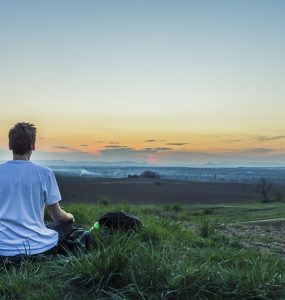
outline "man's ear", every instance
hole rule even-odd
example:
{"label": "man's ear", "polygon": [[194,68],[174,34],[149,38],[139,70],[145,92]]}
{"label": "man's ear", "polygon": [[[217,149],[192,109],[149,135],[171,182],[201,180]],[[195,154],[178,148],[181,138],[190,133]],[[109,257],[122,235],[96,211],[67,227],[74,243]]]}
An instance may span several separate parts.
{"label": "man's ear", "polygon": [[11,143],[9,141],[9,150],[12,150]]}
{"label": "man's ear", "polygon": [[35,144],[34,142],[31,146],[32,151],[36,150],[35,149]]}

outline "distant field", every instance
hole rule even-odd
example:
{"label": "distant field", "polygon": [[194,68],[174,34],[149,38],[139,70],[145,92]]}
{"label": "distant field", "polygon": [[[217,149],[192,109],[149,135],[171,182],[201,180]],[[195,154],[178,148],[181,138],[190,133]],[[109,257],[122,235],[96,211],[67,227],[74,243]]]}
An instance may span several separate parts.
{"label": "distant field", "polygon": [[[237,203],[245,203],[257,202],[260,197],[256,184],[232,183],[212,183],[184,181],[173,181],[149,179],[115,179],[71,177],[57,177],[58,182],[63,200],[70,203],[75,202],[94,203],[98,203],[102,197],[108,197],[112,203],[125,202],[139,204],[181,203],[186,204],[219,204],[226,203],[230,204]],[[285,186],[273,185],[275,190],[285,195]]]}
{"label": "distant field", "polygon": [[[57,177],[58,182],[63,199],[67,202],[97,203],[102,196],[108,197],[112,203],[116,203],[121,202],[149,204],[172,203],[177,202],[187,204],[194,204],[243,203],[256,202],[260,196],[257,192],[257,188],[256,184],[226,183],[211,183],[180,181],[162,181],[151,179],[103,179],[75,177]],[[276,189],[285,195],[285,186],[276,186]]]}

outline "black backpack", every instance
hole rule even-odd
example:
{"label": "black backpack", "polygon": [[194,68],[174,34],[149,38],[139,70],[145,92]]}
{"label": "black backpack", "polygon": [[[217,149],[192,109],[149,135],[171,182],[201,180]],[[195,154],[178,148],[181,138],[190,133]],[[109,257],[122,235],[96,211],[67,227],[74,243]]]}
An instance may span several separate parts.
{"label": "black backpack", "polygon": [[85,230],[84,228],[76,228],[67,238],[64,242],[64,243],[71,252],[74,250],[76,250],[80,249],[86,252],[90,250],[92,246],[92,238],[90,232]]}
{"label": "black backpack", "polygon": [[111,234],[115,231],[119,231],[118,230],[126,232],[135,231],[141,228],[142,224],[140,220],[135,216],[131,214],[127,213],[123,211],[118,211],[114,212],[109,212],[100,217],[99,220],[100,227],[106,228],[106,226]]}

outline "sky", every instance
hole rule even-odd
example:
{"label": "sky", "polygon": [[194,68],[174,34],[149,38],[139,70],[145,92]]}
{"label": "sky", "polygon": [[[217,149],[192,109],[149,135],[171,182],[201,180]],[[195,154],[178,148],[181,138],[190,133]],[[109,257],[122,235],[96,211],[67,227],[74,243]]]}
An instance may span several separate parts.
{"label": "sky", "polygon": [[63,159],[67,160],[110,161],[133,161],[164,165],[190,166],[198,164],[272,165],[285,166],[285,17],[285,1],[281,0],[201,0],[197,1],[171,0],[108,0],[104,1],[90,0],[51,0],[47,1],[31,0],[0,0],[0,160],[9,160],[12,154],[7,150],[7,133],[14,124],[21,121],[34,123],[38,129],[36,151],[32,154],[35,160]]}

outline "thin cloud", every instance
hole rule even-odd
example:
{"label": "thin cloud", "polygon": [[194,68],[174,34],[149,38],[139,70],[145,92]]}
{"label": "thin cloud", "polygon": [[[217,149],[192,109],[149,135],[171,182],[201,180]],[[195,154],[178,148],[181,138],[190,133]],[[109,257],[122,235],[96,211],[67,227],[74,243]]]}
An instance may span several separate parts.
{"label": "thin cloud", "polygon": [[132,149],[127,146],[117,145],[112,144],[110,145],[106,145],[105,148],[118,149]]}
{"label": "thin cloud", "polygon": [[151,142],[149,143],[154,142],[162,142],[166,140],[161,140],[151,139],[147,139],[149,140],[145,140],[145,142]]}
{"label": "thin cloud", "polygon": [[153,153],[147,150],[134,149],[129,147],[117,147],[115,148],[106,148],[100,151],[99,155],[101,159],[108,161],[112,161],[125,160],[129,161],[130,160],[137,161],[141,161],[145,160],[148,156],[149,155]]}
{"label": "thin cloud", "polygon": [[52,146],[54,148],[60,149],[71,150],[71,148],[64,146],[58,145]]}
{"label": "thin cloud", "polygon": [[[147,161],[151,161],[151,157],[154,156],[166,153],[171,153],[171,148],[167,147],[148,147],[140,149],[130,148],[132,147],[123,146],[125,147],[112,147],[114,148],[107,147],[103,148],[105,149],[100,150],[99,154],[98,154],[100,158],[101,159],[105,161],[134,161],[138,162]],[[111,146],[115,146],[113,145],[108,145]]]}
{"label": "thin cloud", "polygon": [[65,146],[61,145],[55,145],[51,147],[62,150],[66,150],[70,152],[79,153],[85,153],[84,151],[80,151],[80,150]]}
{"label": "thin cloud", "polygon": [[182,142],[178,142],[174,143],[167,143],[167,145],[169,145],[180,146],[189,144],[190,143]]}
{"label": "thin cloud", "polygon": [[270,141],[284,139],[285,137],[285,135],[279,135],[277,136],[257,136],[250,138],[240,138],[236,139],[224,140],[224,142],[235,142],[252,141],[261,142],[266,141]]}
{"label": "thin cloud", "polygon": [[80,147],[86,147],[90,145],[85,144],[81,144]]}
{"label": "thin cloud", "polygon": [[284,139],[285,137],[285,135],[280,135],[278,136],[271,136],[273,137],[261,136],[256,138],[257,141],[268,141],[275,140]]}
{"label": "thin cloud", "polygon": [[245,137],[247,138],[240,137],[236,137],[231,139],[222,140],[222,142],[230,142],[228,143],[236,142],[251,141],[256,139],[256,137],[252,138]]}
{"label": "thin cloud", "polygon": [[133,150],[135,149],[126,146],[112,145],[107,145],[103,151],[119,150]]}
{"label": "thin cloud", "polygon": [[112,141],[110,141],[109,144],[120,144],[120,142]]}
{"label": "thin cloud", "polygon": [[100,155],[104,156],[107,155],[111,155],[115,157],[120,157],[128,155],[130,157],[128,158],[137,157],[145,157],[148,155],[161,153],[161,151],[172,150],[171,148],[165,147],[146,148],[140,149],[136,149],[125,146],[123,147],[107,147],[107,146],[102,150],[100,151]]}
{"label": "thin cloud", "polygon": [[230,140],[225,140],[222,142],[240,142],[248,140],[249,139],[234,139]]}
{"label": "thin cloud", "polygon": [[166,147],[158,147],[156,148],[153,149],[160,151],[158,150],[172,150],[172,148]]}
{"label": "thin cloud", "polygon": [[148,151],[149,150],[157,151],[164,150],[172,150],[172,148],[166,147],[154,147],[148,148],[149,147],[143,149]]}

